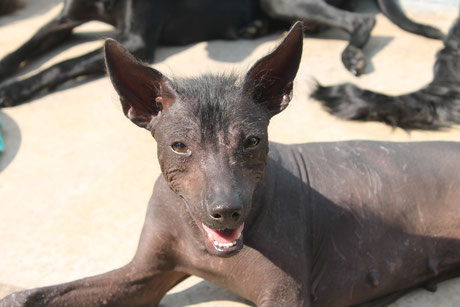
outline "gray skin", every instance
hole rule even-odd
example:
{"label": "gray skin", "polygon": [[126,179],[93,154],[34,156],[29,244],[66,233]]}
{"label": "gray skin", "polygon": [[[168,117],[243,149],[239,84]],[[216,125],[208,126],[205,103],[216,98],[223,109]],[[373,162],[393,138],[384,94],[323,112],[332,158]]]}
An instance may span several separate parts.
{"label": "gray skin", "polygon": [[[383,306],[416,287],[434,288],[434,282],[460,274],[460,168],[460,144],[443,142],[397,143],[360,141],[290,145],[268,143],[267,128],[270,118],[288,105],[302,50],[302,27],[297,22],[277,49],[257,62],[239,83],[220,76],[204,77],[186,81],[171,81],[157,71],[138,62],[114,41],[106,41],[106,60],[109,73],[120,98],[125,113],[134,123],[151,131],[158,145],[158,156],[163,174],[155,184],[136,255],[129,264],[112,272],[64,284],[14,293],[0,301],[0,306],[155,306],[170,288],[190,275],[199,276],[230,290],[260,306],[346,306],[350,305]],[[227,248],[215,248],[203,225],[216,230],[226,229],[235,239],[235,244]],[[244,223],[244,229],[239,240],[235,235]]]}

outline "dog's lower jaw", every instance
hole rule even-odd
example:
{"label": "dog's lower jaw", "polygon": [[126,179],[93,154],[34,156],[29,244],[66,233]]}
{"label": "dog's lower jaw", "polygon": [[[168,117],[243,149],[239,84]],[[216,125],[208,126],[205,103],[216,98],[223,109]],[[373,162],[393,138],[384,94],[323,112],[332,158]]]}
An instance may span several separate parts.
{"label": "dog's lower jaw", "polygon": [[204,231],[206,235],[206,241],[205,245],[208,253],[221,257],[226,257],[231,256],[235,254],[241,250],[243,246],[243,236],[242,232],[244,227],[244,223],[237,228],[230,230],[231,232],[230,238],[226,240],[228,242],[219,242],[219,239],[214,237],[219,235],[218,231],[211,229],[202,223],[201,222],[201,226]]}
{"label": "dog's lower jaw", "polygon": [[205,240],[206,251],[210,254],[216,256],[226,258],[224,257],[229,257],[234,255],[238,253],[243,247],[244,246],[243,241],[243,234],[241,233],[239,238],[233,242],[229,243],[228,242],[229,246],[223,246],[215,241],[212,241],[207,238]]}

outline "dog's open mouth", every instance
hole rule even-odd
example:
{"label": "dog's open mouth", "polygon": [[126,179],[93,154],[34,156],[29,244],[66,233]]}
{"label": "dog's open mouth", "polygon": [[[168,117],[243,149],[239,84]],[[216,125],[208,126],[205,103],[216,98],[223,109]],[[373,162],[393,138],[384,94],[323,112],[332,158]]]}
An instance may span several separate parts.
{"label": "dog's open mouth", "polygon": [[242,248],[242,233],[244,226],[244,224],[235,229],[231,229],[217,230],[212,229],[202,223],[202,226],[206,233],[207,234],[208,248],[212,246],[213,249],[219,254],[224,254],[234,252]]}

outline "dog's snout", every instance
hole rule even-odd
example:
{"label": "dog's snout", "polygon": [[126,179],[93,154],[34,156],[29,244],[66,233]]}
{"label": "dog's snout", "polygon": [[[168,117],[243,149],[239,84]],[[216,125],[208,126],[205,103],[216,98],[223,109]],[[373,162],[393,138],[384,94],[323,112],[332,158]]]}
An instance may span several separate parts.
{"label": "dog's snout", "polygon": [[243,207],[238,204],[232,204],[218,203],[210,206],[208,210],[209,215],[214,222],[224,228],[232,228],[239,223],[243,213]]}

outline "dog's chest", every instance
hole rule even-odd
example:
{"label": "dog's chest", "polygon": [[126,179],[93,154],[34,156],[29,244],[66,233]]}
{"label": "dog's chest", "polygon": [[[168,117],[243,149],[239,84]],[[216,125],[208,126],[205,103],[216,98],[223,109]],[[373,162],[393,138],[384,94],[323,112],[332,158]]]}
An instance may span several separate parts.
{"label": "dog's chest", "polygon": [[267,257],[251,247],[245,246],[239,253],[233,256],[226,258],[217,257],[204,254],[188,254],[188,262],[183,270],[190,274],[199,276],[231,291],[259,305],[263,300],[272,300],[285,303],[292,306],[301,306],[307,296],[305,293],[306,288],[281,268],[278,263]]}

